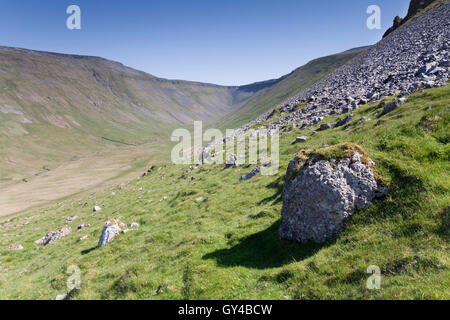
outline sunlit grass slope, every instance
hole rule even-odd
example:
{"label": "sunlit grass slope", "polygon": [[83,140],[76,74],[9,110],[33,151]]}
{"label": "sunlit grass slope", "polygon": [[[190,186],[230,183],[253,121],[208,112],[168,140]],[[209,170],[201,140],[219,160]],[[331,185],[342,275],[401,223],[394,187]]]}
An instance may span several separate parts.
{"label": "sunlit grass slope", "polygon": [[[252,166],[226,169],[221,165],[203,166],[180,178],[186,167],[168,164],[157,167],[147,177],[80,199],[66,200],[53,207],[2,220],[0,224],[0,297],[4,299],[53,299],[57,294],[66,293],[67,267],[77,265],[81,270],[81,289],[72,295],[71,299],[329,299],[450,299],[449,239],[450,212],[449,86],[414,94],[396,110],[383,116],[375,104],[363,106],[357,110],[348,128],[334,128],[312,134],[312,130],[294,130],[280,138],[281,168],[276,176],[256,176],[247,181],[239,181],[239,176],[252,170]],[[355,215],[336,240],[321,244],[303,244],[277,240],[282,202],[281,197],[285,173],[289,161],[300,148],[314,149],[342,142],[351,142],[362,146],[374,161],[390,191],[389,196]],[[139,229],[122,235],[101,249],[96,247],[104,221],[119,217],[124,223],[139,222]],[[47,246],[35,245],[35,240],[65,224],[65,219],[73,214],[81,217],[70,224],[73,230],[71,235]],[[378,265],[382,271],[381,290],[366,289],[367,268],[371,265]],[[301,144],[294,144],[295,136],[308,135],[308,142]],[[91,223],[91,227],[77,233],[75,226],[85,222]],[[22,244],[23,251],[11,251],[7,247]],[[92,213],[93,205],[103,206],[103,211]],[[335,121],[338,116],[323,119],[326,123]],[[89,235],[88,239],[78,242],[82,235]],[[364,116],[371,120],[358,122]]]}

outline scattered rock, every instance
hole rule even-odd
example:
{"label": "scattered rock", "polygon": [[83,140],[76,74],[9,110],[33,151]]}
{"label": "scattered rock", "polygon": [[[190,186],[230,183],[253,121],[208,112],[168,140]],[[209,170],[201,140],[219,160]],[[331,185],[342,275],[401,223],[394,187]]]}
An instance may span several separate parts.
{"label": "scattered rock", "polygon": [[403,104],[407,102],[409,100],[405,97],[402,97],[398,99],[399,104]]}
{"label": "scattered rock", "polygon": [[77,215],[73,215],[75,216],[68,217],[66,220],[66,224],[67,224],[79,218]]}
{"label": "scattered rock", "polygon": [[324,123],[323,125],[322,123],[318,129],[320,131],[326,130],[332,127],[333,126],[329,123]]}
{"label": "scattered rock", "polygon": [[102,208],[98,206],[94,206],[93,211],[94,212],[98,212],[102,210]]}
{"label": "scattered rock", "polygon": [[42,244],[45,238],[45,236],[41,238],[33,242],[36,244]]}
{"label": "scattered rock", "polygon": [[351,121],[352,117],[353,117],[353,113],[350,113],[349,115],[344,118],[341,119],[337,121],[334,125],[334,127],[339,127],[344,125]]}
{"label": "scattered rock", "polygon": [[99,239],[98,246],[100,247],[110,242],[118,236],[119,234],[123,232],[123,228],[126,226],[118,220],[114,219],[112,219],[112,220],[105,222],[102,232],[102,233]]}
{"label": "scattered rock", "polygon": [[14,246],[10,246],[9,249],[15,251],[23,250],[24,248],[23,246],[19,244],[20,245]]}
{"label": "scattered rock", "polygon": [[308,136],[301,136],[296,138],[296,143],[306,142],[308,138],[306,137]]}
{"label": "scattered rock", "polygon": [[354,214],[355,210],[366,208],[373,199],[386,195],[387,191],[375,177],[373,170],[366,163],[371,161],[360,146],[350,144],[341,144],[331,147],[341,152],[342,158],[336,159],[321,160],[321,151],[329,151],[329,149],[320,149],[315,152],[311,152],[307,158],[300,152],[292,159],[287,170],[286,179],[283,191],[282,223],[279,232],[279,239],[290,239],[302,242],[312,241],[317,242],[323,242],[336,236],[344,225],[345,221]]}
{"label": "scattered rock", "polygon": [[82,241],[88,238],[88,235],[83,235],[85,236],[80,237],[78,241]]}
{"label": "scattered rock", "polygon": [[194,200],[196,200],[196,202],[202,202],[203,201],[203,197],[198,197]]}
{"label": "scattered rock", "polygon": [[[70,227],[66,226],[64,226],[59,229],[55,231],[52,231],[48,232],[42,240],[42,242],[45,246],[46,245],[55,241],[63,238],[70,234],[71,234],[72,231]],[[42,239],[40,239],[35,242],[36,243]]]}
{"label": "scattered rock", "polygon": [[136,222],[132,222],[130,225],[131,228],[138,228],[139,226],[140,225]]}
{"label": "scattered rock", "polygon": [[382,115],[384,115],[388,113],[393,111],[393,110],[397,109],[400,104],[398,100],[397,100],[390,102],[384,106],[382,113]]}
{"label": "scattered rock", "polygon": [[90,224],[88,223],[84,223],[80,225],[77,227],[78,232],[79,231],[80,231],[85,228],[88,227],[90,227]]}
{"label": "scattered rock", "polygon": [[363,122],[369,121],[370,119],[364,116],[362,117],[358,120],[358,124],[362,123]]}
{"label": "scattered rock", "polygon": [[248,180],[251,179],[251,178],[259,173],[260,173],[260,171],[259,167],[255,167],[251,172],[246,175],[241,176],[239,180],[242,181]]}

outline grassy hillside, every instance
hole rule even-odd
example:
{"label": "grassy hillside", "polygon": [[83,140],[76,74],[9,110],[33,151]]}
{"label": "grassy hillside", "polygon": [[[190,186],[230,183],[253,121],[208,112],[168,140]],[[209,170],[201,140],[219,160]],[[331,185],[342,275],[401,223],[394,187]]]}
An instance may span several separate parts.
{"label": "grassy hillside", "polygon": [[193,82],[162,79],[127,67],[119,63],[96,57],[81,56],[60,54],[5,47],[0,48],[0,182],[19,180],[26,176],[35,174],[44,167],[53,168],[67,160],[121,145],[167,142],[173,129],[196,120],[209,120],[230,112],[241,106],[256,92],[264,87],[248,86],[242,90],[238,87],[229,87]]}
{"label": "grassy hillside", "polygon": [[[162,79],[127,67],[119,63],[96,57],[60,54],[5,47],[0,47],[0,200],[2,204],[0,215],[24,209],[30,205],[60,198],[100,184],[98,177],[109,180],[129,172],[131,167],[138,169],[150,161],[167,159],[170,133],[177,127],[191,125],[194,120],[205,120],[215,126],[231,128],[247,121],[346,62],[355,52],[318,59],[286,76],[280,78],[238,87],[229,87],[193,82]],[[67,188],[55,188],[55,183],[63,181]],[[129,155],[130,163],[124,163],[123,154]],[[63,169],[70,171],[69,178]],[[78,167],[77,171],[71,170],[70,167]],[[255,100],[246,104],[255,95]]]}
{"label": "grassy hillside", "polygon": [[[74,292],[70,299],[253,299],[388,299],[450,299],[449,236],[450,181],[449,116],[450,87],[427,90],[410,96],[409,101],[390,113],[382,116],[376,105],[366,105],[357,110],[348,128],[335,128],[313,134],[310,130],[294,130],[280,138],[280,172],[274,176],[257,176],[247,181],[238,181],[240,175],[247,173],[253,168],[225,169],[223,165],[203,166],[188,174],[186,179],[179,179],[187,167],[165,164],[142,179],[79,199],[68,199],[52,207],[0,220],[0,298],[53,299],[57,294],[66,293],[67,267],[77,265],[81,270],[81,290]],[[377,168],[390,190],[389,196],[355,215],[337,239],[320,245],[277,241],[284,176],[288,162],[300,148],[314,149],[342,142],[352,142],[361,145],[377,164]],[[103,248],[96,247],[103,223],[110,218],[120,218],[124,223],[139,222],[139,229],[121,235]],[[73,215],[81,217],[70,224],[74,231],[70,236],[44,247],[33,243],[47,232],[63,226],[66,218]],[[371,265],[378,265],[382,271],[381,290],[366,290],[367,267]],[[303,144],[294,144],[295,136],[306,135],[310,138]],[[76,226],[86,221],[92,225],[79,232],[75,231]],[[11,251],[7,247],[22,244],[23,251]],[[103,211],[92,213],[93,205],[102,205]],[[87,240],[77,241],[82,235],[88,235]],[[336,121],[336,115],[322,122]],[[360,122],[362,116],[372,120]]]}
{"label": "grassy hillside", "polygon": [[222,117],[219,120],[213,121],[214,125],[221,128],[236,128],[249,122],[255,119],[262,114],[303,90],[306,89],[319,80],[346,63],[367,48],[366,47],[354,49],[341,53],[320,58],[311,61],[305,65],[298,68],[289,74],[279,79],[278,82],[267,88],[258,92],[253,96],[240,108],[232,113]]}

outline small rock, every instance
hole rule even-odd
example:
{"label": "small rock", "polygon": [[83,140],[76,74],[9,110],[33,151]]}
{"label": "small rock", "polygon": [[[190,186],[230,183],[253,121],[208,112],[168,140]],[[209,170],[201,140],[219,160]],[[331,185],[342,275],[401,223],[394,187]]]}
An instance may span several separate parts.
{"label": "small rock", "polygon": [[382,115],[386,114],[393,111],[393,110],[397,109],[400,104],[398,100],[395,100],[385,105],[382,112]]}
{"label": "small rock", "polygon": [[79,218],[78,216],[74,215],[75,216],[68,217],[66,220],[66,224],[67,224]]}
{"label": "small rock", "polygon": [[136,222],[132,222],[130,225],[130,227],[134,228],[138,228],[139,226],[140,225]]}
{"label": "small rock", "polygon": [[403,104],[407,102],[409,100],[405,97],[400,98],[398,100],[399,104]]}
{"label": "small rock", "polygon": [[61,295],[57,295],[54,300],[65,300],[67,296],[67,294],[59,294]]}
{"label": "small rock", "polygon": [[252,178],[253,176],[257,175],[260,171],[259,167],[255,167],[257,168],[254,168],[251,172],[246,175],[241,176],[239,180],[242,181],[248,180]]}
{"label": "small rock", "polygon": [[308,136],[301,136],[296,138],[296,143],[306,142],[308,138],[306,137]]}
{"label": "small rock", "polygon": [[41,238],[33,242],[36,244],[42,244],[45,238],[45,236]]}
{"label": "small rock", "polygon": [[98,206],[94,206],[93,211],[94,212],[98,212],[102,210],[102,208]]}
{"label": "small rock", "polygon": [[80,225],[77,227],[78,232],[79,230],[80,232],[83,228],[90,227],[90,224],[88,223],[84,223]]}
{"label": "small rock", "polygon": [[318,129],[320,131],[326,130],[332,127],[333,126],[329,123],[324,123],[323,125],[322,123]]}
{"label": "small rock", "polygon": [[359,123],[365,122],[370,120],[370,119],[364,116],[362,117],[358,120],[358,124]]}
{"label": "small rock", "polygon": [[339,127],[344,125],[351,121],[352,117],[353,117],[353,113],[350,113],[349,115],[344,118],[341,119],[337,121],[334,125],[334,127]]}
{"label": "small rock", "polygon": [[195,199],[198,203],[199,202],[203,201],[203,198],[202,197],[198,197]]}
{"label": "small rock", "polygon": [[16,251],[21,250],[25,249],[24,248],[22,245],[18,245],[16,246],[10,246],[9,249],[12,250]]}
{"label": "small rock", "polygon": [[85,236],[80,237],[78,241],[82,241],[88,238],[88,235],[83,235]]}

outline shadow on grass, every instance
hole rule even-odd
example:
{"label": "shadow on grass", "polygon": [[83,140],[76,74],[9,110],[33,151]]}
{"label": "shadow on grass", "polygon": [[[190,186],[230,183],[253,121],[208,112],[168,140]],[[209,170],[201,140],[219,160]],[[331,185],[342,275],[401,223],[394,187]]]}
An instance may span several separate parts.
{"label": "shadow on grass", "polygon": [[283,176],[280,176],[275,180],[267,185],[266,188],[271,189],[276,189],[276,191],[272,196],[268,197],[265,198],[258,202],[258,205],[264,205],[272,201],[272,205],[278,203],[282,201],[282,195],[284,184],[285,179],[285,175],[281,175]]}
{"label": "shadow on grass", "polygon": [[389,216],[400,213],[406,218],[412,218],[418,213],[423,206],[425,199],[424,199],[427,189],[426,182],[418,175],[414,174],[414,171],[410,170],[406,167],[401,166],[398,162],[387,160],[381,160],[379,163],[389,171],[391,178],[391,182],[389,188],[389,195],[392,200],[379,202],[377,215],[381,217]]}
{"label": "shadow on grass", "polygon": [[93,246],[95,247],[92,247],[88,249],[82,250],[81,253],[83,255],[87,254],[94,250],[98,248],[98,246]]}
{"label": "shadow on grass", "polygon": [[258,269],[265,269],[269,268],[280,267],[291,262],[303,260],[315,254],[322,248],[330,245],[330,242],[323,244],[316,244],[312,243],[302,244],[296,242],[283,240],[277,241],[279,225],[281,221],[278,221],[265,230],[241,239],[238,244],[229,249],[221,249],[207,254],[202,257],[204,259],[215,259],[220,266],[228,267],[241,266]]}

